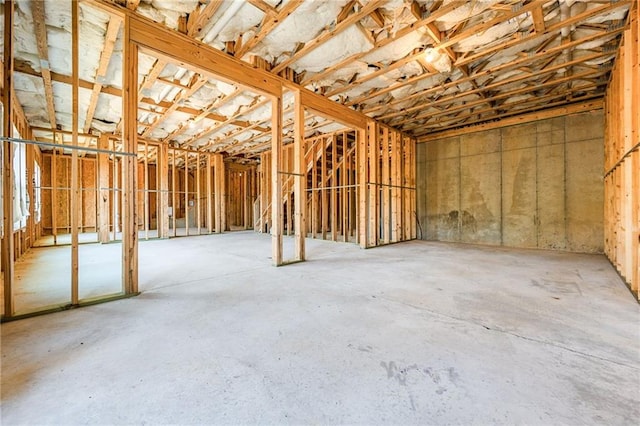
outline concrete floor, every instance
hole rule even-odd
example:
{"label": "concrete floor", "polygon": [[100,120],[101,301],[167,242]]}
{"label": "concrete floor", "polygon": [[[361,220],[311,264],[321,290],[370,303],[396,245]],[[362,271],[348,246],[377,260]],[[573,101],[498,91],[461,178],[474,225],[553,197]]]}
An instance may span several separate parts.
{"label": "concrete floor", "polygon": [[307,239],[310,261],[279,268],[270,267],[270,236],[247,232],[191,238],[149,241],[140,244],[140,276],[143,293],[140,297],[2,324],[2,424],[152,424],[299,423],[345,424],[473,424],[635,424],[640,416],[640,308],[603,256],[460,245],[417,241],[363,251],[354,245]]}

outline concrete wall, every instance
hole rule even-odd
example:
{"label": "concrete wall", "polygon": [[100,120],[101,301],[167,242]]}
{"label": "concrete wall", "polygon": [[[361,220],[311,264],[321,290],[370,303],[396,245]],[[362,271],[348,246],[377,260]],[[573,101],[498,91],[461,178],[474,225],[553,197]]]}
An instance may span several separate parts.
{"label": "concrete wall", "polygon": [[603,117],[602,110],[473,133],[418,144],[417,161],[418,183],[418,212],[422,239],[563,250],[579,252],[603,252]]}

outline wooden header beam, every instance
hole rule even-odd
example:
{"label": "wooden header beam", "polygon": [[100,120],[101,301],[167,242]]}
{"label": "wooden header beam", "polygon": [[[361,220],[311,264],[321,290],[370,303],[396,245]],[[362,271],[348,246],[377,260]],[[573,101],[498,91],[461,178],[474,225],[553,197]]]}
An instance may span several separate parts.
{"label": "wooden header beam", "polygon": [[176,63],[180,66],[200,72],[204,71],[215,77],[235,84],[239,84],[259,93],[277,97],[281,96],[283,86],[288,86],[300,90],[303,102],[306,108],[312,109],[318,114],[354,128],[365,128],[369,117],[348,107],[337,103],[274,74],[267,71],[255,68],[237,58],[231,56],[179,32],[166,28],[161,25],[120,6],[100,0],[85,0],[86,2],[110,13],[129,17],[130,40],[140,46],[142,51],[160,59]]}
{"label": "wooden header beam", "polygon": [[502,119],[496,122],[491,122],[467,127],[432,133],[416,139],[418,143],[428,142],[440,139],[468,134],[491,129],[521,124],[532,122],[558,116],[569,115],[601,109],[603,108],[603,101],[601,99],[574,104],[561,107],[537,112],[529,114],[520,115],[510,118]]}

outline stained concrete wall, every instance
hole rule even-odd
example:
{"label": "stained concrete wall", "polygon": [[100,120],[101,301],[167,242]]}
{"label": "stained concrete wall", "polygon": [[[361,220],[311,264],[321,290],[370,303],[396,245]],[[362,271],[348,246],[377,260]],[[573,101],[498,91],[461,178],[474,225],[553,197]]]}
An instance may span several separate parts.
{"label": "stained concrete wall", "polygon": [[418,212],[422,239],[565,250],[579,252],[603,252],[603,117],[602,110],[472,133],[418,144],[417,158],[418,188]]}

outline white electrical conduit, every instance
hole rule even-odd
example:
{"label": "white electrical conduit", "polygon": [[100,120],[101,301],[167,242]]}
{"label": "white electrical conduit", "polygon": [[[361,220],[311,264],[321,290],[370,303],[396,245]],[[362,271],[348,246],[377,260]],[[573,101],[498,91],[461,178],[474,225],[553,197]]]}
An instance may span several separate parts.
{"label": "white electrical conduit", "polygon": [[237,0],[236,1],[232,1],[231,5],[227,9],[222,16],[214,25],[208,32],[204,38],[203,37],[203,42],[208,44],[217,37],[220,32],[229,22],[246,2]]}

